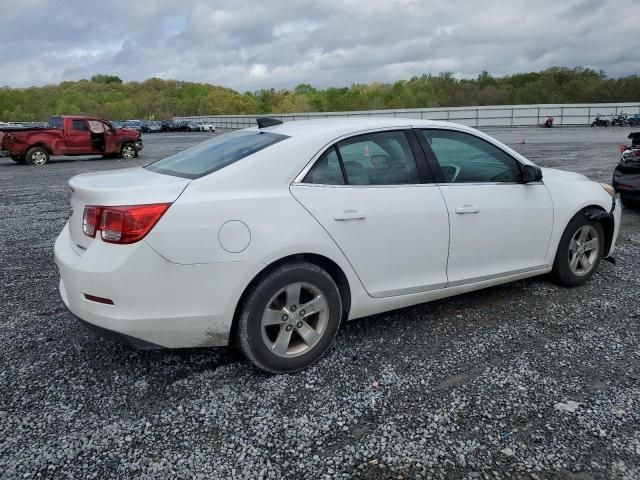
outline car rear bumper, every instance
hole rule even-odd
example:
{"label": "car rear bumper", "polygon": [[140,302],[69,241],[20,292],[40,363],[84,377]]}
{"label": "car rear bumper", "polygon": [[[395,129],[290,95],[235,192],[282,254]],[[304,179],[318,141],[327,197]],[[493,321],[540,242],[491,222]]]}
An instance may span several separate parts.
{"label": "car rear bumper", "polygon": [[[174,348],[219,346],[228,344],[231,325],[236,305],[244,287],[259,269],[259,265],[242,262],[230,262],[213,264],[181,265],[167,261],[143,241],[130,245],[113,245],[95,239],[81,256],[74,249],[67,224],[55,242],[55,260],[60,273],[60,294],[65,305],[74,315],[101,335],[140,348]],[[109,300],[114,304],[106,304],[91,299],[95,297]]]}
{"label": "car rear bumper", "polygon": [[143,147],[143,143],[141,139],[135,142],[136,149],[139,151],[143,150],[144,146]]}

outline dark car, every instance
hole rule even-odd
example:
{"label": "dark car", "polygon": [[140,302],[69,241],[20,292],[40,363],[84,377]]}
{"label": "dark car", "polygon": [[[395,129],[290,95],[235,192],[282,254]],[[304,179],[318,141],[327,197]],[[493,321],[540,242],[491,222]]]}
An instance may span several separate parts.
{"label": "dark car", "polygon": [[186,122],[182,121],[172,121],[169,125],[169,131],[173,132],[180,131],[187,131],[188,129]]}
{"label": "dark car", "polygon": [[621,197],[622,203],[629,208],[636,208],[640,207],[640,132],[633,132],[628,137],[631,141],[631,145],[624,145],[620,146],[621,158],[614,171],[612,184],[615,190]]}
{"label": "dark car", "polygon": [[162,127],[160,123],[161,122],[153,121],[146,121],[141,124],[141,132],[144,133],[157,133],[162,131]]}

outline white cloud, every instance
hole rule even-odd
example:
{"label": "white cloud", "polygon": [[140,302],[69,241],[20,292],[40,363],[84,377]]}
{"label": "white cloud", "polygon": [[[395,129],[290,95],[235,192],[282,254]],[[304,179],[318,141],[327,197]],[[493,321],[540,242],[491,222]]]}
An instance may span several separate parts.
{"label": "white cloud", "polygon": [[237,2],[197,0],[185,3],[166,0],[104,0],[99,3],[76,0],[56,1],[36,0],[20,1],[0,0],[0,63],[3,73],[0,84],[29,86],[90,77],[97,73],[117,74],[125,80],[142,80],[153,76],[214,83],[241,90],[290,87],[306,82],[321,87],[378,81],[392,81],[447,70],[461,76],[473,76],[483,70],[498,74],[537,70],[556,65],[586,66],[607,71],[612,77],[636,73],[640,70],[640,37],[631,33],[640,20],[635,0],[539,0],[535,3],[525,0],[429,0],[318,0],[308,3],[283,0]]}

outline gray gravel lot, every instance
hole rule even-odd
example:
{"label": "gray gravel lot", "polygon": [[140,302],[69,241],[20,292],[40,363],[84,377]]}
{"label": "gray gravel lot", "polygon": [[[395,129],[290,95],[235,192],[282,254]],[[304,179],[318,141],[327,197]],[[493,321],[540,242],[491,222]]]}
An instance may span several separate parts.
{"label": "gray gravel lot", "polygon": [[[395,478],[562,478],[567,479],[640,478],[640,310],[638,269],[640,265],[640,215],[625,209],[615,266],[605,262],[584,288],[562,289],[541,277],[351,322],[343,327],[331,352],[312,368],[292,376],[269,376],[259,372],[231,348],[143,352],[104,341],[83,328],[65,309],[57,293],[58,279],[52,256],[54,240],[70,213],[67,180],[76,173],[139,165],[210,137],[207,133],[144,135],[145,149],[136,161],[61,158],[40,169],[0,160],[0,478]],[[625,129],[537,129],[488,131],[540,165],[578,171],[598,180],[609,181],[618,157],[617,148],[629,132]]]}

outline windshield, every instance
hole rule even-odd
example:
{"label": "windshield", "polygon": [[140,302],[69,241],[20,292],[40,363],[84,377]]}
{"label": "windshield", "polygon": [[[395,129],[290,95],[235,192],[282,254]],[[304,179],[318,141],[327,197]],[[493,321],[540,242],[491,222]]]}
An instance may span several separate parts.
{"label": "windshield", "polygon": [[283,140],[289,137],[284,135],[267,132],[243,130],[218,136],[214,138],[148,165],[144,167],[154,172],[193,179],[198,178],[214,172]]}

